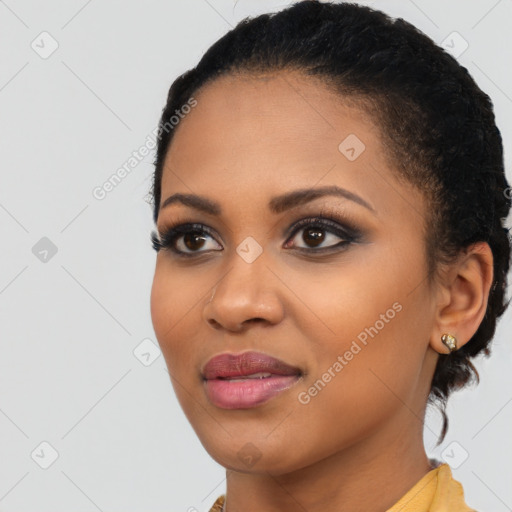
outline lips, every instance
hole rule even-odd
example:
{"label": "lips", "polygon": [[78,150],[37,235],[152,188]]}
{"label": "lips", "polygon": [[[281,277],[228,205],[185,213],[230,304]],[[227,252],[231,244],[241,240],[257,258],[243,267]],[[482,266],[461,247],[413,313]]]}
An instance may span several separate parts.
{"label": "lips", "polygon": [[299,368],[289,365],[281,360],[259,352],[250,351],[239,354],[225,353],[214,357],[207,362],[202,371],[203,380],[224,379],[232,380],[238,378],[269,378],[276,375],[281,376],[301,376],[302,372]]}
{"label": "lips", "polygon": [[260,406],[284,393],[302,380],[303,372],[298,368],[290,365],[281,360],[259,352],[246,352],[239,354],[225,353],[214,357],[207,362],[202,371],[204,389],[207,397],[212,404],[223,409],[246,409]]}

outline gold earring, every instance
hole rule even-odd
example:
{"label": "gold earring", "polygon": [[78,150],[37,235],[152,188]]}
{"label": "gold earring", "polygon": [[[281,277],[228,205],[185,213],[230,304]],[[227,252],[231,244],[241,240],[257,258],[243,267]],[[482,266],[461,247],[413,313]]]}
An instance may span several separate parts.
{"label": "gold earring", "polygon": [[450,351],[450,353],[456,350],[457,350],[457,339],[453,336],[450,334],[444,334],[440,337],[442,342]]}

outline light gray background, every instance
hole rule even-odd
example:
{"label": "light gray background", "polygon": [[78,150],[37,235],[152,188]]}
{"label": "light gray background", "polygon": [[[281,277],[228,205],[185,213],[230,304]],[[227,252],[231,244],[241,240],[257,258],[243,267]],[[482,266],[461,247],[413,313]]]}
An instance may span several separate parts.
{"label": "light gray background", "polygon": [[[100,201],[92,193],[136,152],[155,128],[171,82],[179,74],[195,64],[207,47],[245,16],[278,9],[289,3],[280,1],[218,0],[123,2],[119,0],[0,1],[0,149],[1,153],[0,226],[2,249],[0,279],[0,512],[182,511],[207,509],[225,489],[224,469],[212,461],[196,437],[176,401],[162,355],[158,356],[150,315],[149,296],[156,254],[150,248],[151,208],[145,200],[151,184],[153,151]],[[481,512],[512,511],[512,398],[511,313],[510,309],[498,326],[492,358],[476,364],[482,375],[481,386],[453,395],[449,405],[450,428],[445,442],[438,449],[434,446],[441,422],[434,410],[428,416],[425,439],[430,455],[450,461],[455,477],[463,483],[468,503]],[[448,37],[457,53],[469,46],[458,58],[492,99],[505,145],[507,172],[511,177],[512,87],[512,1],[397,0],[365,2],[396,16],[404,17],[441,44]],[[57,254],[45,253],[45,236],[57,247]],[[53,55],[46,56],[54,40],[59,44]]]}

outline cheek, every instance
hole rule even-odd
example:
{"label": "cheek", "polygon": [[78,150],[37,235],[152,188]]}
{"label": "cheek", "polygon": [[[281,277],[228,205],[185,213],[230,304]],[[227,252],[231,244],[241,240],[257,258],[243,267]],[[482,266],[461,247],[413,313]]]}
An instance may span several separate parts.
{"label": "cheek", "polygon": [[166,261],[167,254],[160,254],[161,260],[157,261],[152,286],[150,303],[152,320],[156,331],[163,333],[168,332],[171,336],[178,328],[187,314],[198,314],[194,308],[198,308],[202,298],[207,293],[208,287],[204,284],[207,279],[198,272],[192,272],[188,270],[180,270],[178,266]]}
{"label": "cheek", "polygon": [[164,273],[160,270],[157,263],[152,285],[150,300],[150,308],[153,327],[159,343],[162,344],[163,338],[163,333],[172,326],[171,312],[176,310],[173,308],[175,296],[168,288],[169,288],[164,277]]}
{"label": "cheek", "polygon": [[211,295],[212,286],[210,282],[215,283],[215,276],[209,276],[199,268],[192,270],[180,269],[177,265],[166,261],[166,255],[162,253],[161,260],[157,262],[150,295],[150,310],[154,331],[170,373],[178,378],[180,382],[185,380],[194,383],[198,376],[199,369],[192,366],[200,363],[198,356],[204,346],[203,342],[206,323],[202,315],[205,302]]}
{"label": "cheek", "polygon": [[193,307],[197,300],[187,294],[187,290],[194,289],[188,278],[186,287],[181,283],[177,273],[168,271],[165,266],[157,263],[151,291],[150,304],[151,315],[154,331],[170,372],[174,368],[173,361],[182,357],[181,352],[186,349],[188,345],[180,341],[183,334],[183,328],[186,323],[187,313],[191,315]]}
{"label": "cheek", "polygon": [[347,255],[341,264],[320,268],[314,273],[314,278],[307,278],[299,272],[289,277],[289,281],[294,283],[294,289],[306,308],[304,314],[295,316],[301,323],[301,331],[305,333],[304,337],[318,345],[318,349],[327,348],[329,353],[348,350],[352,340],[358,339],[363,343],[374,334],[390,331],[389,325],[393,324],[400,315],[399,310],[403,308],[404,294],[402,289],[403,275],[392,262],[386,263],[386,255],[384,251],[372,250],[371,256],[365,255],[367,251],[362,250]]}
{"label": "cheek", "polygon": [[[298,414],[294,415],[295,421],[304,423],[303,427],[327,453],[334,448],[342,449],[372,434],[394,417],[408,415],[417,408],[417,384],[421,371],[424,351],[419,340],[410,337],[415,329],[404,306],[384,327],[379,322],[375,329],[361,330],[358,325],[351,326],[352,335],[341,336],[332,342],[324,344],[318,352],[318,360],[303,386],[297,390]],[[356,337],[361,331],[366,337]],[[371,328],[376,320],[372,320]]]}
{"label": "cheek", "polygon": [[309,297],[308,306],[311,311],[318,312],[318,316],[307,314],[308,320],[303,319],[301,329],[307,339],[314,345],[317,358],[310,365],[311,373],[302,391],[315,394],[311,401],[318,404],[318,415],[335,410],[337,417],[343,417],[343,411],[374,411],[375,415],[383,414],[386,410],[411,400],[421,371],[429,336],[428,296],[424,286],[414,287],[420,284],[423,266],[420,252],[406,263],[401,256],[386,258],[382,253],[376,259],[361,261],[353,260],[340,271],[317,277],[314,284],[310,282],[309,289],[302,289],[302,295]]}

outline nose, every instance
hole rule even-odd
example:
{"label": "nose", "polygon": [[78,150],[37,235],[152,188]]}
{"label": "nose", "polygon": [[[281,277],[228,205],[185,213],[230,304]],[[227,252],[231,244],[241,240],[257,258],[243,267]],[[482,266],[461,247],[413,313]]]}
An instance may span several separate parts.
{"label": "nose", "polygon": [[224,329],[236,332],[242,331],[250,325],[255,323],[268,324],[277,324],[282,320],[284,312],[283,304],[279,292],[280,281],[267,266],[264,258],[260,257],[250,264],[235,254],[232,265],[217,282],[203,310],[203,318],[213,329]]}

